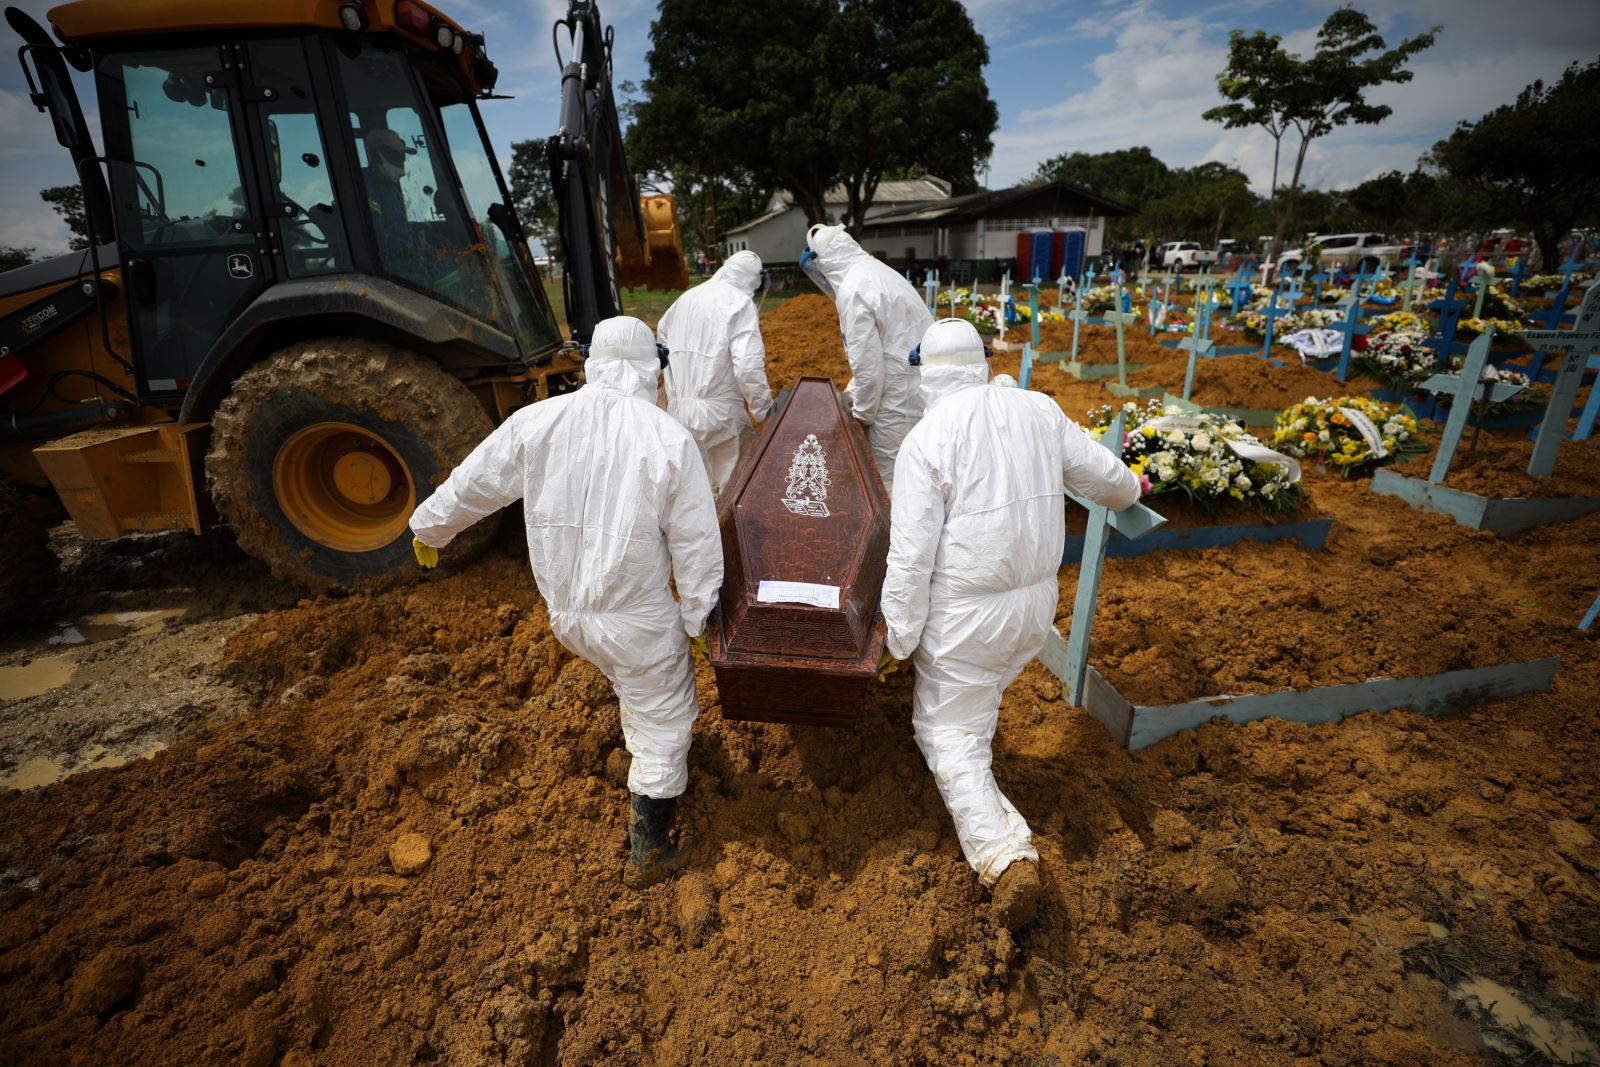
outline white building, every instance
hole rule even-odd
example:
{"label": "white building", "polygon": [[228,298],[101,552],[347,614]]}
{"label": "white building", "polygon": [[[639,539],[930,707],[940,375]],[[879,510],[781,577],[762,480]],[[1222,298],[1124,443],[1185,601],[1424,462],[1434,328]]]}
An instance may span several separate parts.
{"label": "white building", "polygon": [[930,266],[940,260],[980,263],[1015,259],[1020,231],[1080,228],[1086,231],[1086,255],[1091,257],[1103,254],[1106,218],[1133,215],[1135,210],[1064,182],[1042,180],[1004,189],[907,205],[871,215],[863,226],[862,247],[900,267],[909,260]]}
{"label": "white building", "polygon": [[[767,212],[753,220],[725,232],[723,244],[726,255],[743,250],[754,250],[765,263],[792,263],[798,260],[808,226],[804,210],[794,204],[792,197],[787,192],[778,192],[769,201]],[[866,217],[870,220],[884,213],[916,204],[921,204],[950,198],[950,183],[939,178],[925,177],[917,179],[880,182]],[[825,202],[829,214],[837,220],[848,209],[848,198],[841,184],[828,192]]]}

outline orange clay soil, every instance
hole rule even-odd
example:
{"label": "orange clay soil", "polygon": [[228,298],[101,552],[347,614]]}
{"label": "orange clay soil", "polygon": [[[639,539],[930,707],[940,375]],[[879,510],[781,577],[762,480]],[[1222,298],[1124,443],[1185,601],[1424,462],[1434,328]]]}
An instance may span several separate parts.
{"label": "orange clay soil", "polygon": [[[1508,498],[1565,497],[1579,496],[1600,497],[1600,440],[1562,441],[1552,477],[1532,479],[1527,472],[1535,443],[1527,439],[1528,430],[1483,431],[1473,445],[1473,430],[1469,424],[1463,434],[1444,484],[1449,487],[1489,497]],[[1434,434],[1429,451],[1413,457],[1395,469],[1410,476],[1426,479],[1431,469],[1439,439]],[[1576,426],[1575,421],[1568,424],[1569,433]]]}
{"label": "orange clay soil", "polygon": [[[1342,384],[1335,374],[1304,365],[1291,352],[1282,367],[1275,367],[1265,360],[1249,355],[1222,356],[1211,359],[1197,359],[1191,401],[1204,406],[1281,410],[1312,396],[1327,399],[1348,395],[1361,395],[1380,384],[1361,376],[1354,376]],[[1136,387],[1164,386],[1174,395],[1181,395],[1188,353],[1179,351],[1174,358],[1129,376],[1129,385]]]}
{"label": "orange clay soil", "polygon": [[[492,552],[459,575],[387,594],[311,600],[249,619],[222,659],[252,709],[150,759],[0,798],[0,1053],[5,1063],[484,1064],[737,1064],[1458,1065],[1541,1061],[1501,1030],[1518,1059],[1485,1046],[1486,1023],[1457,1009],[1444,982],[1477,973],[1508,985],[1543,1015],[1594,1028],[1600,939],[1595,638],[1574,629],[1600,571],[1600,515],[1501,541],[1372,495],[1364,484],[1309,475],[1312,498],[1338,521],[1326,553],[1256,544],[1108,562],[1092,658],[1132,694],[1159,700],[1562,655],[1555,690],[1432,720],[1403,711],[1326,725],[1212,723],[1134,754],[1119,750],[1036,663],[1006,691],[995,751],[996,778],[1032,825],[1046,883],[1039,920],[1014,938],[995,926],[909,733],[912,667],[876,687],[857,733],[723,722],[707,667],[680,821],[694,848],[685,872],[641,893],[622,888],[627,772],[614,697],[601,674],[556,646],[522,560]],[[817,315],[814,362],[775,353],[775,368],[832,372],[833,323]],[[1063,572],[1063,614],[1076,569]]]}

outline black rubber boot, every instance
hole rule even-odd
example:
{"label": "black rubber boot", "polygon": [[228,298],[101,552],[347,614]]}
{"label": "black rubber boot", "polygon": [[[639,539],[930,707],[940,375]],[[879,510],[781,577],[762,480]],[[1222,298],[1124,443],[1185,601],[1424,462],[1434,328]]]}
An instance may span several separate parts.
{"label": "black rubber boot", "polygon": [[676,806],[676,798],[661,800],[630,792],[631,818],[629,831],[631,852],[624,874],[624,882],[635,889],[649,886],[677,871],[687,861],[687,849],[675,848],[668,839],[668,832],[672,825]]}

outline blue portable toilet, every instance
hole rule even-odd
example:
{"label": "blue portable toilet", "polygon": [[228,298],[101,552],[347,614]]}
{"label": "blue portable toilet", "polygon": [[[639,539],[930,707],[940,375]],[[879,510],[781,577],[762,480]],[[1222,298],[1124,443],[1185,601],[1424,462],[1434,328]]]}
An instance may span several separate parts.
{"label": "blue portable toilet", "polygon": [[1069,227],[1057,232],[1060,243],[1060,251],[1058,259],[1058,269],[1065,269],[1065,273],[1076,280],[1081,278],[1086,259],[1087,231],[1080,227]]}
{"label": "blue portable toilet", "polygon": [[1051,278],[1053,234],[1048,230],[1032,232],[1028,234],[1030,252],[1028,270],[1029,280],[1034,281]]}

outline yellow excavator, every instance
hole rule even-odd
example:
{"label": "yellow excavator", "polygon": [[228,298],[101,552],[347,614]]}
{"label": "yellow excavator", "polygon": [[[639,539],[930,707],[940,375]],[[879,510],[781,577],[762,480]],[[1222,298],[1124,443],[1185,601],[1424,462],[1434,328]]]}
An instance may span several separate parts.
{"label": "yellow excavator", "polygon": [[[88,539],[164,530],[201,531],[219,519],[279,577],[310,590],[375,588],[412,572],[409,513],[497,423],[519,407],[581,383],[580,347],[597,321],[622,312],[621,287],[685,288],[688,274],[671,197],[641,197],[626,163],[612,88],[612,33],[593,2],[574,0],[554,30],[563,91],[558,132],[545,145],[558,212],[569,338],[563,338],[478,111],[498,79],[483,38],[421,0],[75,0],[47,13],[55,38],[22,10],[7,9],[33,100],[74,162],[83,190],[88,248],[0,275],[0,541],[11,555],[0,581],[0,626],[38,602],[54,571],[41,526],[65,510]],[[104,151],[97,150],[67,68],[93,76]],[[452,557],[465,560],[494,533],[474,529]]]}

